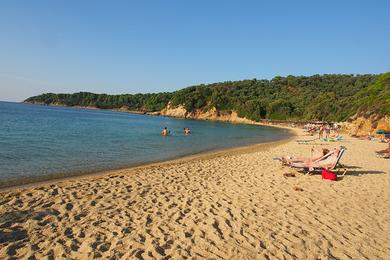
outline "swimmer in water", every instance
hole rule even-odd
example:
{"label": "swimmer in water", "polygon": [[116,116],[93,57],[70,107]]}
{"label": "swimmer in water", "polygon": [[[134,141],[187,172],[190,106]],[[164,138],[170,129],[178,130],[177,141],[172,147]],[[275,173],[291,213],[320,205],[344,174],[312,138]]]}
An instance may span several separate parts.
{"label": "swimmer in water", "polygon": [[170,133],[169,132],[167,128],[168,127],[163,127],[165,128],[161,131],[161,135],[166,136]]}

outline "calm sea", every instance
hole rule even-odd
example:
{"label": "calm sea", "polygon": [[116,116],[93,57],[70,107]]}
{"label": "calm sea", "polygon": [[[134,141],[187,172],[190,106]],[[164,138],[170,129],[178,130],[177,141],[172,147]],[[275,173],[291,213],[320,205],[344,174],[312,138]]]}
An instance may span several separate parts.
{"label": "calm sea", "polygon": [[[202,121],[142,115],[108,111],[58,107],[39,106],[19,103],[0,102],[0,187],[31,182],[53,178],[93,172],[176,158],[182,156],[213,150],[279,140],[285,138],[290,135],[286,130],[248,125],[239,125],[207,121]],[[160,132],[166,125],[173,135],[166,137],[161,137]],[[187,136],[182,133],[183,127],[189,127],[193,133]]]}

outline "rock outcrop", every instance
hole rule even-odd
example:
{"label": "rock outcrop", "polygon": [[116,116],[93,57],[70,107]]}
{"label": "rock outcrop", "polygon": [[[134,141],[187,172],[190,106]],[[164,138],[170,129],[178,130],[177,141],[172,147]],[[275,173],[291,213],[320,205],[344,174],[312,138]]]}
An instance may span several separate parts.
{"label": "rock outcrop", "polygon": [[204,110],[198,109],[194,111],[190,112],[187,111],[184,106],[180,105],[175,107],[168,103],[167,107],[160,111],[159,115],[181,118],[187,118],[203,120],[209,120],[222,121],[234,123],[240,123],[251,124],[255,123],[254,121],[244,118],[238,116],[237,112],[233,111],[219,111],[214,107],[208,110]]}
{"label": "rock outcrop", "polygon": [[390,116],[386,116],[382,118],[378,119],[373,116],[369,118],[359,117],[358,117],[354,119],[350,122],[345,122],[343,125],[342,130],[350,135],[357,136],[367,136],[368,134],[372,135],[376,135],[376,130],[381,130],[390,131]]}
{"label": "rock outcrop", "polygon": [[173,117],[182,118],[186,118],[187,116],[187,111],[182,104],[176,107],[172,106],[169,102],[167,106],[168,107],[166,107],[160,111],[160,115]]}

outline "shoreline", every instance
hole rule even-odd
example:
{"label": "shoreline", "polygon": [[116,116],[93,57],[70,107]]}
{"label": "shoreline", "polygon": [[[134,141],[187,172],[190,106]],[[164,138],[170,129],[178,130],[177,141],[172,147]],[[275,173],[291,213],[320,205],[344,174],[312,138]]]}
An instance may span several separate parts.
{"label": "shoreline", "polygon": [[[120,167],[113,168],[105,170],[98,170],[96,171],[92,170],[87,172],[61,173],[56,174],[59,177],[42,176],[43,180],[32,181],[30,182],[1,187],[0,188],[0,193],[10,191],[46,185],[57,184],[61,182],[73,180],[77,180],[86,178],[90,178],[108,175],[123,170],[132,171],[146,169],[152,167],[157,167],[172,164],[172,165],[199,160],[205,160],[222,156],[226,156],[254,152],[259,150],[284,144],[296,139],[297,133],[296,129],[280,126],[270,126],[268,127],[282,128],[287,130],[290,136],[284,139],[280,140],[262,143],[258,143],[235,147],[209,150],[202,152],[181,156],[166,160],[142,163]],[[68,174],[70,176],[61,176],[64,174]],[[259,125],[263,127],[268,125]]]}

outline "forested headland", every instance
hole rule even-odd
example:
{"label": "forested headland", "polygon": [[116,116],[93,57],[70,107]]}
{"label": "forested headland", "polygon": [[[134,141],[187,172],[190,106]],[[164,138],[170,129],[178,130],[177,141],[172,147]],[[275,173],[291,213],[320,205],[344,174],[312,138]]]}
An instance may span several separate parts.
{"label": "forested headland", "polygon": [[377,75],[370,74],[362,75],[343,75],[331,74],[307,76],[291,76],[283,77],[277,76],[270,80],[260,80],[256,79],[224,82],[191,86],[177,91],[171,92],[144,94],[130,94],[112,95],[83,92],[71,94],[58,94],[48,93],[28,98],[24,102],[39,104],[73,106],[94,107],[104,109],[117,109],[124,108],[130,111],[147,112],[154,112],[162,110],[169,104],[174,107],[181,105],[189,112],[198,111],[206,111],[214,107],[219,111],[235,111],[241,117],[257,121],[262,119],[285,120],[311,120],[344,121],[355,115],[367,117],[374,115],[379,118],[390,114],[390,72]]}

